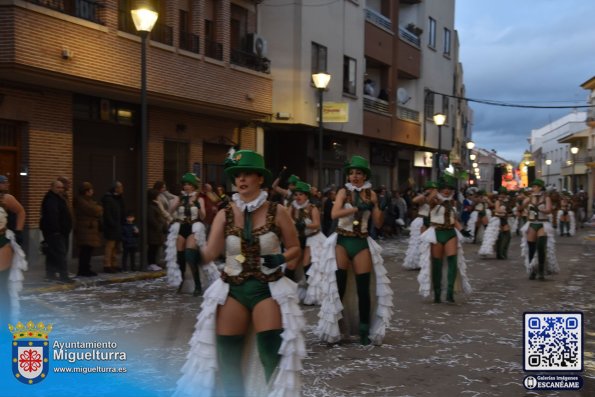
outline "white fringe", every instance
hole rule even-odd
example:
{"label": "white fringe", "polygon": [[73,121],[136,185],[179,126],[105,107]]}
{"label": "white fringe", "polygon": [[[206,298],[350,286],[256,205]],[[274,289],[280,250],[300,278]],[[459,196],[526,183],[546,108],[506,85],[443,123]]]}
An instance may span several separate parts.
{"label": "white fringe", "polygon": [[498,237],[500,226],[500,219],[494,216],[490,218],[486,229],[483,238],[481,246],[478,252],[479,255],[487,256],[491,256],[495,255],[494,248]]}
{"label": "white fringe", "polygon": [[[435,228],[431,227],[421,235],[423,245],[421,255],[421,269],[418,275],[418,281],[420,285],[419,292],[423,297],[428,297],[433,290],[431,274],[431,244],[437,244]],[[462,236],[457,230],[457,267],[458,275],[455,284],[454,293],[461,292],[468,294],[472,293],[473,291],[467,276],[467,265],[462,244]],[[443,262],[446,263],[446,257]]]}
{"label": "white fringe", "polygon": [[322,262],[323,249],[326,238],[323,233],[320,232],[307,238],[306,242],[306,246],[310,247],[310,251],[311,265],[307,272],[308,277],[307,284],[307,288],[303,302],[308,305],[318,305],[321,303],[323,294],[323,284],[324,274]]}
{"label": "white fringe", "polygon": [[478,211],[475,210],[471,212],[470,217],[467,223],[467,227],[466,229],[470,234],[470,242],[474,241],[478,217]]}
{"label": "white fringe", "polygon": [[408,246],[403,264],[401,265],[406,269],[418,269],[421,267],[419,263],[420,259],[420,249],[421,239],[420,241],[421,230],[423,226],[423,217],[417,217],[410,225],[410,235],[408,243]]}
{"label": "white fringe", "polygon": [[[322,342],[335,343],[341,339],[341,332],[339,328],[339,320],[346,318],[346,333],[350,335],[358,332],[359,316],[357,309],[357,295],[355,289],[348,286],[344,297],[345,307],[341,302],[338,292],[335,273],[337,269],[335,249],[338,235],[334,232],[326,241],[324,245],[323,267],[324,271],[324,282],[326,287],[323,291],[323,298],[318,316],[319,320],[314,333]],[[371,237],[367,238],[373,265],[372,270],[372,276],[370,292],[375,299],[373,303],[369,336],[372,343],[376,345],[381,345],[393,313],[392,309],[393,305],[392,299],[393,294],[381,254],[382,249]],[[348,275],[353,273],[349,267]]]}
{"label": "white fringe", "polygon": [[[182,369],[182,376],[177,382],[177,387],[173,397],[212,397],[220,395],[221,391],[217,383],[217,374],[218,368],[216,338],[216,320],[217,306],[225,304],[229,291],[229,284],[225,283],[219,279],[207,289],[190,343],[190,349],[187,355],[187,360]],[[283,329],[281,346],[279,350],[281,357],[280,363],[269,384],[270,388],[266,393],[269,397],[300,397],[302,361],[306,356],[305,341],[302,333],[305,323],[303,316],[298,304],[297,285],[290,280],[284,277],[269,284],[272,297],[279,305],[282,316]],[[264,383],[264,373],[259,360],[249,360],[244,372],[244,383],[247,396],[261,396],[262,387],[257,383]],[[246,338],[246,343],[254,344],[254,338]],[[259,374],[260,381],[254,378],[254,372]],[[254,346],[245,346],[251,351],[255,351]]]}
{"label": "white fringe", "polygon": [[24,252],[21,247],[16,241],[15,235],[12,230],[8,229],[6,231],[6,236],[9,240],[13,251],[13,255],[10,270],[8,281],[8,287],[11,304],[11,311],[10,316],[11,321],[16,321],[16,317],[18,317],[20,309],[19,294],[22,290],[24,277],[23,272],[28,270],[28,263]]}
{"label": "white fringe", "polygon": [[182,282],[182,275],[177,260],[177,247],[176,245],[180,227],[180,222],[173,222],[170,227],[165,246],[165,255],[167,274],[167,283],[171,286],[178,287]]}
{"label": "white fringe", "polygon": [[[574,236],[576,232],[576,222],[575,215],[574,211],[568,211],[569,219],[569,228],[568,233],[572,236]],[[559,235],[561,235],[562,229],[560,226],[561,224],[561,218],[563,214],[563,210],[559,210],[557,214],[558,234]]]}
{"label": "white fringe", "polygon": [[[556,255],[555,242],[555,232],[550,222],[540,222],[543,223],[547,238],[546,259],[545,269],[553,274],[559,273],[559,266]],[[521,254],[524,258],[524,265],[528,275],[529,274],[538,267],[538,256],[537,249],[531,262],[529,264],[529,253],[527,237],[527,231],[531,222],[527,221],[521,230],[522,235],[521,244]]]}

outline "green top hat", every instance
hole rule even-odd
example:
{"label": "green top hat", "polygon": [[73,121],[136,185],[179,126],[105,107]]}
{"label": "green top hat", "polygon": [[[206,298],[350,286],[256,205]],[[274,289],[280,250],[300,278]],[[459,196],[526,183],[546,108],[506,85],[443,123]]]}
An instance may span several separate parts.
{"label": "green top hat", "polygon": [[504,186],[500,186],[498,190],[498,193],[501,194],[506,194],[508,191],[506,187]]}
{"label": "green top hat", "polygon": [[535,186],[536,185],[542,188],[544,188],[544,184],[543,180],[539,179],[535,179],[531,184],[531,186]]}
{"label": "green top hat", "polygon": [[184,174],[182,178],[181,179],[181,183],[183,184],[187,183],[193,186],[197,189],[198,189],[200,182],[200,180],[196,174],[188,172],[189,173]]}
{"label": "green top hat", "polygon": [[310,196],[311,190],[311,186],[307,183],[300,180],[298,180],[295,185],[295,187],[294,191],[304,193]]}
{"label": "green top hat", "polygon": [[288,178],[287,183],[290,184],[296,185],[297,182],[300,181],[300,178],[296,175],[293,174]]}
{"label": "green top hat", "polygon": [[366,174],[367,178],[369,178],[371,173],[369,166],[368,160],[360,156],[354,155],[349,162],[345,164],[344,171],[348,174],[351,169],[358,169],[362,171]]}
{"label": "green top hat", "polygon": [[251,150],[239,150],[233,154],[233,158],[225,160],[225,167],[224,171],[227,177],[233,181],[236,175],[241,172],[254,172],[263,176],[265,180],[263,185],[269,185],[272,181],[272,174],[269,170],[265,168],[264,159],[261,155]]}
{"label": "green top hat", "polygon": [[424,186],[424,189],[437,189],[438,187],[437,183],[434,181],[427,181]]}

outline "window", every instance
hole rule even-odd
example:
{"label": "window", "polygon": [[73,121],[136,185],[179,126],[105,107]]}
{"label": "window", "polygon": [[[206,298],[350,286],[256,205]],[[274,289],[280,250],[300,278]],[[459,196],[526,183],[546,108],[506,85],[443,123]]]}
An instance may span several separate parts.
{"label": "window", "polygon": [[350,57],[344,56],[343,71],[343,92],[352,95],[356,95],[356,60]]}
{"label": "window", "polygon": [[323,72],[327,73],[327,48],[319,44],[312,42],[311,53],[312,60],[311,67],[312,74]]}
{"label": "window", "polygon": [[451,48],[451,32],[449,29],[445,28],[444,29],[444,46],[443,51],[444,55],[450,56]]}
{"label": "window", "polygon": [[429,26],[428,33],[429,31],[428,38],[428,46],[432,48],[436,48],[436,20],[430,17],[429,18]]}
{"label": "window", "polygon": [[426,90],[425,98],[424,103],[424,111],[426,119],[428,119],[432,120],[434,113],[434,93],[430,92]]}

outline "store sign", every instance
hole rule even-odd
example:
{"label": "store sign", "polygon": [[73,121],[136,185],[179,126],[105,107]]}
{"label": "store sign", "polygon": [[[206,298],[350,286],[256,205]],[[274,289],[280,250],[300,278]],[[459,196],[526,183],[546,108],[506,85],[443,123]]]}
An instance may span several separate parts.
{"label": "store sign", "polygon": [[417,167],[424,167],[431,168],[433,165],[433,153],[431,152],[415,151],[414,154],[414,166]]}
{"label": "store sign", "polygon": [[323,122],[345,123],[349,121],[349,103],[333,102],[324,102],[323,107]]}

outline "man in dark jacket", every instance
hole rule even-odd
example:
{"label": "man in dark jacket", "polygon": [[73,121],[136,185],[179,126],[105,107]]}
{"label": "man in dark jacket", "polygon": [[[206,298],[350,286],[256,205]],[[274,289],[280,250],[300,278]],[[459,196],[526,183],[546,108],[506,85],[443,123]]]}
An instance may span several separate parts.
{"label": "man in dark jacket", "polygon": [[104,272],[109,273],[114,273],[121,270],[117,263],[116,254],[118,250],[118,246],[122,239],[122,226],[124,219],[125,210],[122,196],[123,190],[122,182],[116,181],[110,190],[102,197],[103,213],[103,233],[105,240],[104,265]]}
{"label": "man in dark jacket", "polygon": [[42,202],[40,226],[45,241],[47,245],[46,254],[46,275],[48,279],[56,279],[56,273],[59,273],[59,280],[66,283],[73,283],[74,281],[68,276],[67,251],[69,235],[72,229],[72,220],[70,211],[63,195],[64,186],[62,182],[56,180],[51,183],[50,189],[46,194]]}

